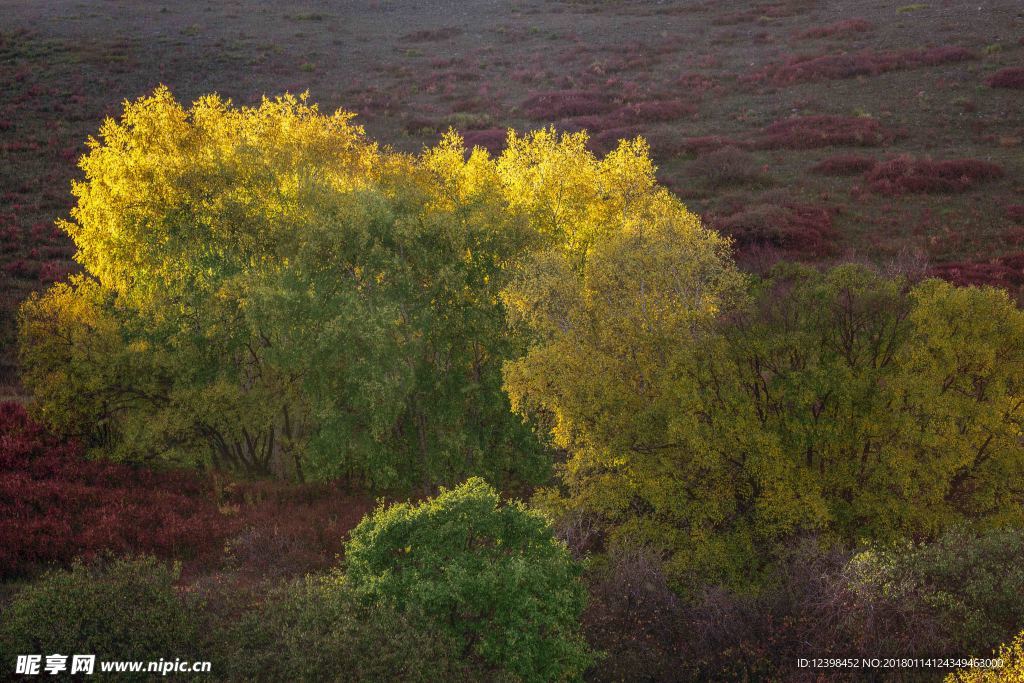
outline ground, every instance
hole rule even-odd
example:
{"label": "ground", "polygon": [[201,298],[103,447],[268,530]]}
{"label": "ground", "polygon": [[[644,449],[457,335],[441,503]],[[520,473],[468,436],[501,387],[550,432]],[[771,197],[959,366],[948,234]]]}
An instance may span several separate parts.
{"label": "ground", "polygon": [[618,138],[642,134],[649,140],[663,180],[711,224],[734,236],[742,264],[756,269],[782,256],[812,261],[855,259],[922,269],[958,281],[1000,284],[1018,295],[1024,282],[1024,70],[1024,24],[1024,8],[1018,0],[940,0],[901,6],[882,0],[545,1],[509,0],[317,2],[295,3],[232,0],[120,1],[0,0],[0,373],[0,397],[18,394],[13,336],[16,306],[28,294],[74,269],[72,245],[52,224],[70,208],[69,184],[87,137],[122,105],[164,83],[183,101],[211,91],[246,105],[265,95],[307,91],[326,111],[341,107],[356,112],[370,135],[399,149],[415,152],[452,125],[472,143],[500,150],[506,126],[522,131],[553,123],[564,130],[589,129],[596,152],[607,150]]}

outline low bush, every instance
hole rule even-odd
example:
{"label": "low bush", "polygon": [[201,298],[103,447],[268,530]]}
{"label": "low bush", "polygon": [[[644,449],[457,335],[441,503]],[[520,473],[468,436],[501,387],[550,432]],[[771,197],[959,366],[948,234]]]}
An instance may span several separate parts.
{"label": "low bush", "polygon": [[[991,655],[1001,660],[1001,666],[997,668],[972,667],[958,669],[950,674],[946,679],[946,683],[1004,683],[1024,681],[1024,630],[1010,642],[1000,645]],[[982,658],[984,655],[975,655]]]}
{"label": "low bush", "polygon": [[866,32],[872,30],[875,25],[871,22],[860,18],[842,20],[831,24],[813,27],[796,33],[795,37],[799,39],[810,39],[832,37],[843,37]]}
{"label": "low bush", "polygon": [[870,157],[849,154],[832,156],[823,160],[810,169],[816,173],[829,176],[847,176],[860,174],[871,170],[877,162]]}
{"label": "low bush", "polygon": [[977,56],[969,50],[953,45],[924,49],[878,51],[870,49],[853,52],[845,52],[817,55],[803,55],[791,57],[781,62],[768,65],[763,69],[747,76],[745,80],[782,86],[814,81],[854,78],[860,76],[874,76],[896,70],[953,63],[973,59]]}
{"label": "low bush", "polygon": [[968,190],[980,183],[1001,178],[1005,173],[1002,167],[994,163],[975,159],[944,160],[938,161],[901,156],[895,159],[877,164],[864,175],[868,188],[874,192],[886,195],[897,195],[913,193],[954,193]]}
{"label": "low bush", "polygon": [[370,604],[393,608],[427,628],[435,628],[452,640],[466,659],[491,670],[506,672],[527,681],[553,681],[576,678],[592,661],[588,646],[579,634],[579,617],[585,605],[586,594],[580,578],[580,570],[563,543],[555,540],[548,519],[518,503],[502,504],[498,494],[481,479],[474,478],[418,505],[401,504],[379,509],[354,529],[346,549],[346,576],[355,592]]}
{"label": "low bush", "polygon": [[551,121],[566,117],[591,115],[608,113],[614,109],[616,105],[607,95],[593,91],[571,90],[564,90],[534,94],[522,103],[521,108],[528,119]]}
{"label": "low bush", "polygon": [[832,212],[826,208],[794,202],[785,202],[781,204],[757,204],[737,210],[730,214],[709,216],[709,220],[713,227],[734,239],[738,250],[742,252],[765,248],[812,257],[830,255],[835,251],[834,240],[836,235],[833,225]]}
{"label": "low bush", "polygon": [[960,286],[979,285],[988,285],[1009,288],[1024,286],[1024,256],[1017,254],[1002,257],[986,262],[966,261],[937,264],[930,269],[930,274],[942,278]]}
{"label": "low bush", "polygon": [[1000,70],[986,79],[986,84],[994,88],[1024,89],[1024,67],[1011,67]]}
{"label": "low bush", "polygon": [[192,473],[170,471],[162,472],[122,464],[85,460],[77,444],[56,438],[29,417],[22,406],[10,402],[0,404],[0,576],[21,575],[50,564],[66,564],[76,557],[91,558],[106,552],[155,554],[162,557],[195,558],[205,554],[218,555],[231,528],[231,520],[221,515],[200,479]]}
{"label": "low bush", "polygon": [[[19,591],[3,614],[0,630],[0,646],[6,671],[13,671],[17,654],[94,654],[98,660],[171,660],[193,656],[197,635],[197,607],[180,598],[175,586],[179,569],[162,564],[153,558],[110,560],[91,567],[76,563],[71,569],[50,573]],[[117,680],[132,679],[129,674],[117,674]],[[97,666],[96,679],[102,678]]]}
{"label": "low bush", "polygon": [[756,142],[756,146],[765,149],[804,149],[833,146],[862,146],[866,147],[882,145],[895,140],[896,134],[884,128],[880,122],[868,117],[854,117],[820,115],[814,116],[793,117],[777,121],[764,128]]}
{"label": "low bush", "polygon": [[[892,654],[941,656],[943,652],[986,652],[1024,627],[1024,529],[1008,528],[980,532],[963,528],[953,528],[931,543],[881,548],[857,554],[848,565],[847,581],[860,607],[848,611],[849,631],[867,636],[880,630],[886,631]],[[887,604],[896,621],[887,625],[879,621],[880,608]],[[904,647],[891,635],[902,629]]]}
{"label": "low bush", "polygon": [[505,148],[507,141],[507,129],[494,127],[496,128],[491,128],[472,130],[460,131],[467,149],[472,149],[475,147],[481,147],[487,150],[492,154],[498,154]]}
{"label": "low bush", "polygon": [[728,146],[702,153],[687,169],[690,175],[706,186],[713,189],[748,184],[768,184],[769,180],[752,156],[736,147]]}
{"label": "low bush", "polygon": [[709,585],[694,591],[685,603],[667,589],[656,558],[646,560],[643,551],[614,555],[596,567],[591,578],[592,600],[585,616],[587,638],[607,652],[607,658],[587,675],[596,682],[635,679],[654,681],[697,680],[821,680],[796,666],[797,659],[812,653],[816,657],[946,657],[959,652],[982,656],[1024,627],[1021,591],[1024,586],[1024,532],[1015,528],[972,533],[962,529],[950,532],[931,543],[903,546],[880,546],[857,553],[830,544],[824,537],[798,537],[779,551],[758,592],[737,592]]}
{"label": "low bush", "polygon": [[402,681],[473,680],[467,667],[460,662],[453,642],[438,630],[424,628],[391,608],[382,605],[366,606],[356,599],[342,578],[335,576],[310,577],[279,588],[259,608],[225,624],[218,630],[213,648],[222,680],[237,681]]}

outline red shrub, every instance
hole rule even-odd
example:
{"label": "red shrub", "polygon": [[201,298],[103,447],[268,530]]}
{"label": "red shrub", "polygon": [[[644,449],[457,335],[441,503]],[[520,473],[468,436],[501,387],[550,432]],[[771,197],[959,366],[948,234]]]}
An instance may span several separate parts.
{"label": "red shrub", "polygon": [[1013,67],[1002,69],[986,79],[986,84],[994,88],[1024,89],[1024,67]]}
{"label": "red shrub", "polygon": [[940,277],[960,286],[973,285],[986,285],[1017,288],[1024,285],[1024,254],[1018,254],[998,259],[992,262],[959,262],[937,265],[932,267],[929,274],[936,277]]}
{"label": "red shrub", "polygon": [[650,100],[648,101],[641,101],[625,105],[614,112],[613,116],[617,117],[623,124],[630,124],[671,121],[694,114],[697,110],[695,106],[678,100]]}
{"label": "red shrub", "polygon": [[1005,173],[999,165],[989,162],[971,159],[937,161],[927,160],[915,160],[905,156],[878,164],[864,175],[870,190],[884,195],[897,195],[911,193],[951,193],[964,191],[981,182],[1002,177]]}
{"label": "red shrub", "polygon": [[324,570],[335,564],[337,556],[343,552],[343,544],[348,532],[358,524],[362,517],[373,509],[373,501],[367,498],[354,497],[330,484],[298,486],[274,482],[258,482],[235,487],[228,495],[242,510],[240,527],[226,542],[227,562],[235,569],[240,569],[259,578],[268,576],[295,575]]}
{"label": "red shrub", "polygon": [[811,56],[794,56],[780,63],[770,65],[743,80],[766,82],[780,86],[798,83],[879,75],[894,70],[962,61],[975,58],[974,53],[964,48],[949,46],[897,51],[877,51],[869,49],[851,53],[841,53]]}
{"label": "red shrub", "polygon": [[37,278],[40,274],[41,264],[37,261],[22,259],[17,259],[4,265],[4,269],[9,275],[20,278],[33,279]]}
{"label": "red shrub", "polygon": [[869,157],[847,154],[849,155],[836,155],[825,159],[812,167],[812,171],[823,175],[836,176],[856,175],[871,170],[877,162]]}
{"label": "red shrub", "polygon": [[847,19],[827,25],[814,27],[795,34],[795,37],[804,39],[811,38],[818,38],[844,36],[866,32],[873,29],[874,25],[869,21],[862,19]]}
{"label": "red shrub", "polygon": [[743,143],[727,137],[714,135],[710,136],[690,137],[680,141],[679,145],[681,149],[687,152],[695,154],[701,154],[726,147],[732,147],[741,148],[745,146]]}
{"label": "red shrub", "polygon": [[729,215],[708,217],[712,227],[733,238],[739,251],[759,250],[767,248],[804,256],[824,256],[834,253],[833,240],[835,236],[831,211],[825,208],[791,202],[778,205],[766,204],[740,210]]}
{"label": "red shrub", "polygon": [[584,116],[575,116],[563,121],[565,128],[572,131],[585,130],[595,133],[606,131],[610,133],[614,130],[625,133],[619,137],[634,137],[636,133],[635,127],[643,124],[670,121],[694,114],[697,107],[675,100],[661,101],[653,100],[644,100],[623,105],[606,114],[599,114]]}
{"label": "red shrub", "polygon": [[616,107],[608,96],[594,91],[566,90],[535,94],[524,101],[521,106],[523,111],[528,118],[539,120],[552,120],[568,117],[608,113]]}
{"label": "red shrub", "polygon": [[218,554],[231,523],[204,494],[203,485],[191,472],[160,472],[115,463],[84,460],[77,445],[57,439],[28,418],[20,404],[0,403],[0,576],[21,574],[41,565],[66,563],[75,557],[90,558],[102,552],[127,553],[151,553],[165,557],[195,558],[205,554]]}
{"label": "red shrub", "polygon": [[1005,212],[1008,219],[1015,222],[1024,224],[1024,205],[1009,205],[1005,207]]}
{"label": "red shrub", "polygon": [[72,271],[71,267],[60,262],[54,261],[47,261],[42,264],[38,276],[41,283],[46,284],[64,280]]}
{"label": "red shrub", "polygon": [[819,116],[793,117],[777,121],[765,128],[756,143],[757,147],[764,149],[802,149],[832,146],[875,146],[892,141],[896,136],[884,128],[877,120],[867,117]]}
{"label": "red shrub", "polygon": [[699,95],[710,90],[716,86],[715,81],[709,76],[698,73],[689,73],[681,76],[676,80],[676,84],[680,87],[686,90],[691,94]]}
{"label": "red shrub", "polygon": [[477,146],[484,148],[493,154],[500,153],[505,147],[507,136],[507,130],[503,128],[490,128],[483,129],[460,131],[467,149],[471,149]]}
{"label": "red shrub", "polygon": [[229,560],[259,574],[304,573],[332,565],[346,534],[372,506],[372,501],[351,495],[334,485],[292,485],[276,483],[229,484],[221,494],[231,515],[221,511],[208,484],[191,471],[159,471],[112,462],[85,460],[77,444],[56,438],[29,418],[20,404],[0,402],[0,577],[28,574],[42,566],[66,564],[76,557],[89,559],[106,552],[118,554],[152,554],[162,557],[192,560],[191,568],[217,566],[227,545]]}

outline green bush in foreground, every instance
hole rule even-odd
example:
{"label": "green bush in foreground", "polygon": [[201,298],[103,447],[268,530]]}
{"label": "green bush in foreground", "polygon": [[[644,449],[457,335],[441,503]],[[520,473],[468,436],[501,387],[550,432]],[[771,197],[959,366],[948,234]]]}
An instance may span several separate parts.
{"label": "green bush in foreground", "polygon": [[469,674],[457,659],[453,643],[435,630],[419,628],[408,618],[387,607],[362,605],[355,597],[342,577],[308,577],[285,587],[269,598],[264,605],[221,631],[215,665],[219,678],[234,681],[401,681],[470,680]]}
{"label": "green bush in foreground", "polygon": [[498,494],[483,479],[475,478],[418,505],[401,504],[379,509],[355,528],[346,549],[347,577],[354,591],[372,604],[387,605],[433,626],[454,640],[461,657],[495,671],[514,675],[526,681],[553,681],[579,678],[593,657],[578,628],[586,597],[578,567],[563,544],[554,539],[548,519],[517,502],[503,505]]}
{"label": "green bush in foreground", "polygon": [[[150,557],[135,559],[121,559],[93,566],[76,564],[70,569],[50,573],[21,590],[0,619],[0,651],[4,656],[3,666],[9,673],[15,670],[15,659],[18,654],[95,654],[98,660],[166,660],[199,658],[193,651],[197,635],[192,611],[173,586],[179,575],[178,567],[167,566]],[[118,680],[130,679],[128,674],[117,674]],[[98,667],[94,676],[101,677]]]}

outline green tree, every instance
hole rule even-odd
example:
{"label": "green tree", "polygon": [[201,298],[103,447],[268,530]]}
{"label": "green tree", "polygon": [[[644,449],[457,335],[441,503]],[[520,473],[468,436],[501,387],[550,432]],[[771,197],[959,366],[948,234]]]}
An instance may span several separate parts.
{"label": "green tree", "polygon": [[578,567],[563,544],[555,539],[548,519],[517,502],[503,504],[498,494],[480,478],[473,478],[415,506],[407,503],[380,508],[357,525],[346,548],[346,578],[355,592],[370,603],[396,609],[401,613],[420,618],[454,639],[463,658],[481,663],[493,671],[511,673],[528,682],[578,679],[591,660],[589,649],[579,633],[579,621],[586,598]]}
{"label": "green tree", "polygon": [[[522,359],[506,365],[506,383],[515,409],[547,421],[556,443],[571,453],[562,475],[564,490],[541,492],[537,500],[558,514],[589,515],[613,544],[641,544],[660,554],[670,575],[681,585],[710,580],[746,585],[772,558],[783,539],[812,530],[847,544],[863,540],[930,539],[958,520],[997,526],[1021,520],[1024,467],[1022,380],[1024,376],[1024,316],[1000,289],[960,288],[932,279],[914,286],[850,264],[822,273],[807,267],[781,267],[769,281],[752,283],[747,298],[734,293],[736,279],[725,258],[699,260],[716,238],[688,244],[677,238],[638,253],[609,240],[610,261],[605,265],[596,246],[580,277],[550,276],[542,267],[509,290],[534,302],[529,323],[540,339]],[[669,287],[672,272],[689,272],[686,297]],[[712,263],[687,271],[673,263]],[[673,304],[659,307],[657,298],[677,296]]]}
{"label": "green tree", "polygon": [[302,98],[284,97],[239,110],[211,95],[185,109],[162,87],[151,96],[127,105],[120,121],[108,120],[81,163],[86,178],[73,186],[78,203],[62,226],[74,240],[85,274],[25,302],[21,312],[21,362],[40,415],[52,426],[84,438],[98,453],[126,459],[168,459],[299,478],[347,476],[378,488],[456,480],[476,471],[498,479],[544,477],[548,459],[527,426],[511,413],[501,387],[501,362],[520,353],[521,343],[506,332],[504,309],[498,295],[508,272],[538,239],[527,219],[507,209],[494,162],[481,150],[467,157],[454,134],[416,158],[380,149],[342,111],[327,117]]}

